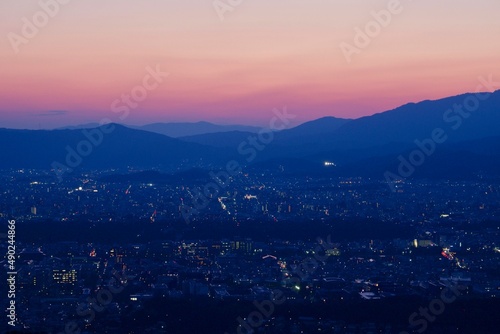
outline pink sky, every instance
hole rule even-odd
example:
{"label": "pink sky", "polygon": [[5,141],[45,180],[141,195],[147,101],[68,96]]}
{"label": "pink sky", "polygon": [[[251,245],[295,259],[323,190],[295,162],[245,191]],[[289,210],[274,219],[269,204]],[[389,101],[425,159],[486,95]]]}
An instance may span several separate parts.
{"label": "pink sky", "polygon": [[265,126],[273,115],[272,109],[285,107],[296,116],[297,123],[325,116],[356,118],[393,108],[405,103],[454,95],[475,90],[478,77],[492,75],[499,80],[500,37],[500,2],[496,0],[468,1],[463,0],[421,1],[401,0],[401,13],[393,15],[389,23],[348,64],[339,46],[343,42],[354,45],[355,27],[364,28],[373,18],[369,12],[385,9],[390,1],[355,1],[293,0],[283,1],[245,0],[231,11],[226,12],[222,22],[213,6],[213,1],[151,0],[147,1],[97,0],[72,1],[62,6],[37,34],[15,52],[9,39],[9,33],[21,34],[24,16],[30,21],[41,8],[38,1],[1,0],[0,9],[0,127],[31,128],[47,128],[98,121],[105,118],[120,122],[117,114],[111,111],[111,103],[142,83],[147,66],[158,66],[170,75],[135,108],[123,122],[129,124],[204,120],[219,123],[242,123]]}

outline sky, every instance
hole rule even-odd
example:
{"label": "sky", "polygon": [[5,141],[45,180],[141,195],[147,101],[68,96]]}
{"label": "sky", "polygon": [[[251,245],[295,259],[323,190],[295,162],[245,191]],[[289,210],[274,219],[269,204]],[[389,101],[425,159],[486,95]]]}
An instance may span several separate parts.
{"label": "sky", "polygon": [[[296,124],[326,116],[356,118],[392,109],[405,103],[438,98],[474,91],[480,76],[500,79],[500,19],[500,0],[387,1],[317,0],[292,0],[282,1],[260,0],[146,0],[140,1],[118,0],[1,0],[0,5],[0,127],[39,129],[107,120],[128,124],[208,121],[221,124],[243,124],[266,126],[273,117],[273,110],[286,107]],[[160,77],[149,74],[154,69],[162,73]]]}

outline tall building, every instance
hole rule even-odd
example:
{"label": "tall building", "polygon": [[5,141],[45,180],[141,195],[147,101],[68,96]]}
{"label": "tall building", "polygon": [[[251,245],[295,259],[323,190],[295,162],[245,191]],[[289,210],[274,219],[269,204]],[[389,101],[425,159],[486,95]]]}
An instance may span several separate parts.
{"label": "tall building", "polygon": [[237,240],[231,241],[231,247],[232,251],[244,253],[248,254],[252,253],[253,249],[253,243],[251,239],[247,239],[245,240]]}
{"label": "tall building", "polygon": [[53,279],[56,283],[61,284],[73,284],[77,282],[77,271],[73,269],[71,270],[64,270],[54,269],[53,272]]}

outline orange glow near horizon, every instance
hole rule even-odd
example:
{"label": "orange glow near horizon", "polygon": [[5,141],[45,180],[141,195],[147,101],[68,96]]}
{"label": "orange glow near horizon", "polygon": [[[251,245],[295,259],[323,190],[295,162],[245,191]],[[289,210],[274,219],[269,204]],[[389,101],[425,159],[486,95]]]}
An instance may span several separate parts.
{"label": "orange glow near horizon", "polygon": [[392,16],[388,25],[347,62],[339,46],[343,42],[354,45],[355,27],[363,28],[374,19],[370,13],[386,9],[390,0],[359,3],[343,0],[333,2],[292,0],[285,3],[270,3],[266,1],[244,1],[220,19],[211,1],[200,1],[195,4],[178,1],[123,2],[119,0],[74,2],[63,5],[28,43],[19,45],[19,52],[15,53],[8,36],[12,33],[21,34],[24,16],[30,20],[41,9],[38,1],[5,0],[0,5],[0,63],[0,127],[44,128],[98,121],[104,118],[120,121],[111,110],[111,103],[141,84],[148,67],[158,66],[170,75],[139,104],[122,123],[129,124],[180,121],[211,121],[217,123],[243,123],[264,126],[272,115],[272,109],[287,106],[289,112],[296,114],[298,123],[325,116],[355,118],[391,109],[406,103],[455,95],[476,90],[478,76],[492,76],[500,81],[500,45],[497,41],[500,31],[497,15],[500,5],[499,1],[485,0],[479,4],[463,0],[443,0],[437,4],[400,0],[402,11]]}

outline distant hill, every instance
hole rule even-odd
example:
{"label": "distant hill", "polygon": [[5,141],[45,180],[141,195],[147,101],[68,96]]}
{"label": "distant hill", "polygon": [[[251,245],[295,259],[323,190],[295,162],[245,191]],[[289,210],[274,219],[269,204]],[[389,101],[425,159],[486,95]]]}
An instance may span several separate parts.
{"label": "distant hill", "polygon": [[[350,121],[329,132],[318,133],[316,130],[295,132],[297,128],[277,133],[274,140],[258,158],[263,160],[279,157],[304,157],[335,150],[366,150],[368,155],[373,155],[373,150],[378,151],[376,155],[387,154],[405,147],[409,148],[415,146],[414,141],[430,138],[434,129],[442,129],[446,134],[448,142],[459,142],[473,140],[487,137],[500,136],[500,90],[493,93],[487,94],[488,98],[478,104],[477,109],[466,118],[457,113],[453,112],[454,105],[461,105],[473,98],[475,94],[465,94],[433,101],[427,101],[407,104],[392,110]],[[321,118],[316,126],[322,127],[321,123],[325,123],[329,121]]]}
{"label": "distant hill", "polygon": [[55,129],[57,130],[71,130],[88,129],[95,128],[100,126],[100,124],[98,123],[85,123],[87,124],[83,124],[71,126],[66,126]]}
{"label": "distant hill", "polygon": [[[232,127],[203,123],[186,123],[152,124],[147,126],[150,130],[165,131],[177,135],[199,131],[217,131],[212,133],[199,134],[174,138],[146,131],[115,125],[115,131],[105,136],[102,144],[92,147],[93,152],[83,159],[81,166],[98,169],[116,167],[158,168],[171,173],[195,168],[216,169],[226,164],[229,159],[235,159],[242,165],[251,164],[250,168],[280,172],[380,177],[384,171],[397,169],[399,155],[407,156],[418,147],[415,141],[429,140],[435,131],[440,131],[446,138],[443,143],[436,144],[436,150],[416,172],[413,176],[422,177],[473,175],[483,171],[494,174],[500,172],[500,91],[484,94],[485,99],[473,106],[475,94],[467,94],[435,100],[407,104],[389,111],[353,120],[327,117],[308,122],[291,129],[275,132],[273,140],[265,145],[252,146],[248,138],[257,136],[251,131],[237,130],[218,132]],[[52,161],[65,162],[68,147],[75,149],[82,140],[86,140],[82,130],[58,130],[48,131],[0,129],[0,153],[4,159],[0,160],[0,168],[50,168]],[[334,162],[337,166],[325,168],[324,161]],[[255,158],[248,163],[249,152],[255,152]]]}
{"label": "distant hill", "polygon": [[255,133],[239,131],[231,131],[229,132],[213,133],[197,135],[194,136],[180,137],[178,139],[189,142],[203,144],[219,148],[223,148],[236,149],[242,142],[246,141],[249,136],[255,136]]}
{"label": "distant hill", "polygon": [[[479,102],[475,111],[469,113],[464,105],[474,100],[474,94],[464,94],[432,101],[428,100],[417,103],[409,103],[394,109],[373,115],[352,120],[332,117],[326,117],[302,124],[302,125],[275,133],[273,141],[258,155],[258,161],[280,158],[300,158],[317,155],[323,152],[342,151],[347,155],[360,158],[394,153],[415,146],[414,141],[430,138],[434,129],[442,129],[446,134],[448,142],[461,142],[500,135],[500,90],[493,93],[486,93],[487,99]],[[225,147],[235,149],[249,137],[248,133],[225,132],[214,135],[191,136],[180,138],[190,142],[203,143],[221,148]],[[462,110],[453,111],[457,105],[463,105]]]}
{"label": "distant hill", "polygon": [[[208,122],[200,122],[158,123],[154,123],[141,126],[121,124],[124,126],[133,129],[146,131],[164,135],[174,138],[185,137],[193,137],[199,135],[229,132],[239,132],[256,133],[261,129],[258,127],[242,125],[219,125]],[[99,123],[87,123],[78,125],[61,127],[55,130],[75,130],[95,128],[100,126]],[[192,142],[197,142],[197,140],[193,138]]]}
{"label": "distant hill", "polygon": [[[388,147],[376,147],[369,150],[339,150],[320,153],[316,155],[299,158],[280,157],[257,162],[248,167],[255,171],[265,171],[278,175],[285,175],[347,177],[359,176],[377,179],[384,179],[384,173],[388,171],[397,175],[400,164],[399,155],[408,161],[410,154],[418,147],[414,146],[406,148],[391,146],[394,150],[390,153],[386,153]],[[462,142],[451,142],[436,146],[436,150],[428,156],[426,154],[424,163],[416,167],[410,177],[414,178],[441,179],[476,179],[483,176],[491,176],[500,177],[500,136]],[[324,161],[334,162],[337,166],[325,166]]]}
{"label": "distant hill", "polygon": [[485,101],[480,101],[474,111],[469,112],[462,106],[464,116],[461,116],[459,111],[453,112],[454,106],[463,105],[475,99],[474,94],[464,94],[432,101],[428,100],[417,103],[410,103],[389,111],[358,119],[345,125],[337,131],[337,139],[357,139],[357,142],[364,146],[371,146],[393,142],[412,142],[416,139],[428,138],[434,129],[443,128],[451,141],[464,141],[477,139],[490,136],[500,135],[500,90],[489,94]]}
{"label": "distant hill", "polygon": [[[211,165],[228,159],[224,153],[213,148],[193,143],[189,143],[161,135],[139,130],[130,129],[113,123],[114,131],[103,135],[101,144],[97,145],[91,144],[91,153],[86,156],[82,156],[80,167],[96,168],[100,169],[105,168],[131,167],[144,168],[160,168],[168,170],[178,170],[188,168]],[[18,130],[0,129],[0,155],[7,158],[0,160],[0,168],[36,168],[49,169],[54,161],[65,163],[69,148],[76,151],[79,144],[83,142],[89,142],[82,130]],[[88,149],[88,143],[83,149]]]}
{"label": "distant hill", "polygon": [[278,135],[279,139],[284,140],[300,138],[304,139],[311,138],[317,138],[319,141],[323,135],[330,135],[348,123],[352,121],[352,119],[347,119],[332,117],[324,117],[315,120],[304,123],[296,127],[289,129],[281,131]]}
{"label": "distant hill", "polygon": [[249,132],[253,133],[258,132],[260,128],[251,126],[237,125],[219,125],[207,122],[186,123],[155,123],[142,126],[130,126],[128,127],[165,135],[174,138],[214,133],[238,131]]}
{"label": "distant hill", "polygon": [[[304,123],[291,129],[288,129],[277,132],[275,132],[275,136],[279,138],[283,141],[299,138],[316,142],[321,139],[321,135],[329,135],[351,120],[332,117],[326,117]],[[250,131],[232,131],[228,132],[223,132],[212,134],[206,134],[182,137],[180,139],[190,142],[205,143],[212,146],[221,148],[226,147],[236,148],[253,133]]]}

